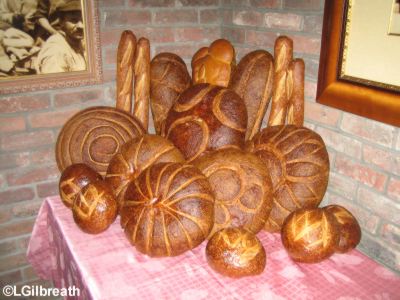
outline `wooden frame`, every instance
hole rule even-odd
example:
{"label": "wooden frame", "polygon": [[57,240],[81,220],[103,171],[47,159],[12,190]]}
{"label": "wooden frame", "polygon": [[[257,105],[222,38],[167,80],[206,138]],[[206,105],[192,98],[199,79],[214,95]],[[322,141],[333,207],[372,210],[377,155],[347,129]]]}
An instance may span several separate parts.
{"label": "wooden frame", "polygon": [[5,94],[27,92],[48,89],[73,87],[87,85],[97,84],[102,82],[101,50],[100,45],[99,28],[98,1],[94,0],[81,0],[82,14],[84,24],[86,47],[86,70],[70,72],[46,74],[38,74],[18,76],[0,77],[0,94]]}
{"label": "wooden frame", "polygon": [[383,87],[377,87],[368,85],[358,82],[346,80],[340,77],[341,64],[343,52],[343,41],[346,30],[345,23],[349,0],[326,0],[325,5],[319,71],[317,93],[317,102],[323,104],[352,113],[392,125],[400,126],[400,93]]}

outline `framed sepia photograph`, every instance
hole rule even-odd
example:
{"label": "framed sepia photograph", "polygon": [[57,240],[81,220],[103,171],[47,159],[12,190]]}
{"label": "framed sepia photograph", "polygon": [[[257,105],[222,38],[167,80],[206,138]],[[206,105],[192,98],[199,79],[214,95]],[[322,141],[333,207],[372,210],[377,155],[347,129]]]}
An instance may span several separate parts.
{"label": "framed sepia photograph", "polygon": [[371,1],[367,0],[339,0],[335,1],[325,0],[325,7],[317,91],[317,102],[372,119],[400,127],[400,79],[399,75],[400,65],[399,55],[400,51],[400,36],[390,33],[389,29],[392,19],[393,8],[398,1],[394,0]]}
{"label": "framed sepia photograph", "polygon": [[391,12],[389,27],[388,33],[391,35],[400,35],[400,0],[392,0],[393,2]]}
{"label": "framed sepia photograph", "polygon": [[101,83],[102,79],[101,54],[99,32],[99,20],[96,0],[1,0],[0,5],[0,94],[20,93],[45,89],[62,88]]}

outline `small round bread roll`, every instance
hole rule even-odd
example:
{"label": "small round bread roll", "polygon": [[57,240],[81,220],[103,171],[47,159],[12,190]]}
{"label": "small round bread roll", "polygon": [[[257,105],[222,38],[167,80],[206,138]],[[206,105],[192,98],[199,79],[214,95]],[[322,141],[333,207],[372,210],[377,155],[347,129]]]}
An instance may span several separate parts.
{"label": "small round bread roll", "polygon": [[325,210],[333,214],[339,224],[340,230],[339,229],[340,235],[339,243],[335,246],[335,252],[344,253],[356,247],[361,239],[361,229],[359,224],[355,217],[346,209],[339,205],[330,205],[323,208]]}
{"label": "small round bread roll", "polygon": [[78,163],[69,166],[62,172],[59,183],[59,192],[62,202],[69,208],[73,207],[73,202],[76,196],[80,191],[84,187],[88,184],[102,179],[101,175],[93,169],[87,165],[82,163]]}
{"label": "small round bread roll", "polygon": [[266,254],[264,248],[256,235],[245,229],[232,227],[223,229],[215,233],[208,242],[206,248],[206,255],[208,263],[215,271],[223,275],[236,278],[261,274],[265,268],[266,264]]}
{"label": "small round bread roll", "polygon": [[87,233],[96,234],[105,231],[114,221],[117,215],[117,203],[112,190],[105,181],[97,181],[92,183],[91,183],[84,187],[75,198],[72,209],[74,220],[81,230]]}
{"label": "small round bread roll", "polygon": [[333,215],[329,212],[320,208],[312,208],[310,209],[300,209],[293,212],[286,218],[283,224],[281,234],[282,242],[285,248],[292,259],[297,262],[314,263],[319,262],[327,258],[333,254],[339,241],[339,226]]}

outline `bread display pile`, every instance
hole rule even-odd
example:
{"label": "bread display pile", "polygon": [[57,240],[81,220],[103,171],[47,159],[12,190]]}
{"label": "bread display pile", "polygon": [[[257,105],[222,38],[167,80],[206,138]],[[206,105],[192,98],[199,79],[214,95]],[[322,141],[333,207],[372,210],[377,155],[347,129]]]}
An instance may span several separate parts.
{"label": "bread display pile", "polygon": [[[220,274],[235,278],[260,274],[266,266],[267,255],[256,235],[260,230],[281,233],[283,246],[294,261],[312,263],[318,262],[335,253],[344,253],[356,247],[361,237],[360,226],[352,214],[343,207],[336,205],[319,208],[327,188],[329,173],[329,158],[325,144],[317,133],[303,126],[304,116],[304,61],[293,57],[293,41],[283,35],[275,41],[274,55],[264,50],[256,50],[245,55],[236,66],[235,49],[228,40],[220,39],[197,51],[192,58],[192,77],[181,57],[172,53],[159,53],[151,61],[149,40],[143,37],[139,39],[130,31],[123,31],[117,51],[117,74],[116,107],[95,107],[82,110],[68,120],[60,132],[56,147],[57,163],[61,173],[59,188],[62,201],[71,212],[75,222],[82,231],[93,234],[103,232],[119,217],[121,226],[131,244],[139,251],[151,257],[177,256],[207,241],[206,256],[210,267]],[[265,129],[260,127],[267,111],[271,111]],[[149,120],[153,120],[156,134],[148,133]]]}

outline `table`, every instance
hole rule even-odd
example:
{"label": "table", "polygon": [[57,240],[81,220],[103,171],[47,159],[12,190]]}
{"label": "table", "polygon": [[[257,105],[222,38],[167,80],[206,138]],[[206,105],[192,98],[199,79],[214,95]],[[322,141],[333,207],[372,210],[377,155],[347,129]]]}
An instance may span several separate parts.
{"label": "table", "polygon": [[346,254],[335,254],[329,259],[317,264],[301,264],[293,262],[288,256],[281,243],[279,235],[261,232],[258,235],[267,252],[267,266],[262,275],[237,279],[227,278],[213,271],[207,264],[205,256],[205,242],[198,247],[177,257],[159,258],[151,258],[135,250],[126,239],[117,219],[106,232],[96,235],[82,233],[73,221],[72,212],[63,205],[59,197],[51,197],[44,200],[34,227],[27,254],[28,259],[41,278],[53,281],[55,286],[59,288],[73,286],[80,288],[80,299],[260,299],[270,299],[274,300],[289,299],[400,299],[400,277],[375,262],[357,250],[353,250]]}

